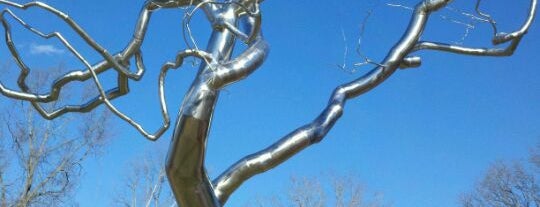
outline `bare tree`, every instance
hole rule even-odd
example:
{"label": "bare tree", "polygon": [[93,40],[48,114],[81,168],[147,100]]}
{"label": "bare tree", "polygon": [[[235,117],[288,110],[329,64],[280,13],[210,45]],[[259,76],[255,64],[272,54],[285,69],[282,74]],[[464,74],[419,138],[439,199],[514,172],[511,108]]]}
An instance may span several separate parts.
{"label": "bare tree", "polygon": [[540,184],[537,170],[540,169],[540,145],[536,145],[536,148],[530,149],[529,162],[516,161],[508,162],[499,161],[491,165],[487,170],[482,180],[477,183],[473,191],[462,195],[460,200],[463,207],[497,207],[501,206],[510,207],[540,206]]}
{"label": "bare tree", "polygon": [[174,197],[167,184],[165,168],[163,160],[161,158],[162,153],[146,153],[141,157],[133,160],[127,168],[129,171],[125,181],[125,185],[120,188],[119,193],[114,200],[114,205],[117,206],[136,207],[140,206],[149,207],[173,207],[177,206]]}
{"label": "bare tree", "polygon": [[[323,140],[340,118],[344,112],[346,102],[365,93],[378,86],[399,69],[421,66],[421,57],[414,55],[421,51],[435,51],[477,56],[511,56],[529,29],[536,14],[537,0],[530,0],[530,7],[523,23],[514,30],[506,33],[498,31],[494,20],[479,8],[480,1],[476,1],[476,13],[474,18],[493,25],[492,47],[480,48],[429,41],[421,39],[424,31],[428,29],[428,19],[439,10],[448,6],[452,0],[419,0],[412,10],[410,21],[402,36],[387,53],[382,61],[365,61],[375,66],[372,70],[353,81],[337,86],[331,95],[327,104],[313,120],[293,130],[270,146],[238,160],[214,180],[210,180],[206,171],[205,164],[206,145],[215,106],[221,91],[227,86],[247,77],[263,64],[269,52],[269,47],[262,33],[262,14],[260,6],[263,0],[236,0],[224,1],[202,0],[148,0],[143,5],[132,38],[121,52],[112,54],[97,42],[67,14],[41,2],[33,2],[22,4],[4,0],[0,0],[0,4],[10,7],[1,15],[11,15],[15,21],[40,37],[59,39],[66,48],[85,65],[86,69],[73,71],[62,76],[52,85],[48,94],[35,94],[25,88],[25,76],[30,70],[21,58],[14,44],[9,24],[4,18],[0,19],[6,31],[6,44],[21,70],[21,76],[18,81],[19,89],[11,89],[0,83],[0,92],[4,95],[12,98],[31,102],[35,109],[45,118],[52,119],[70,112],[87,112],[102,104],[106,105],[113,113],[133,126],[145,137],[152,141],[157,139],[171,126],[164,94],[164,80],[168,71],[182,66],[186,58],[191,57],[203,60],[198,73],[185,97],[175,125],[172,141],[166,164],[166,171],[169,182],[179,204],[183,206],[223,206],[235,190],[251,177],[276,167],[301,151]],[[129,89],[128,82],[140,80],[145,70],[141,49],[152,14],[162,9],[188,8],[183,22],[187,49],[179,52],[175,58],[162,66],[158,83],[163,125],[151,134],[137,122],[116,108],[112,100],[128,93]],[[12,10],[25,10],[31,8],[38,8],[57,16],[104,59],[92,65],[58,32],[44,33],[17,17]],[[93,81],[100,94],[84,104],[55,108],[51,110],[44,110],[40,104],[57,100],[59,92],[68,82],[89,80]],[[193,38],[189,26],[192,15],[198,11],[203,11],[212,26],[212,34],[206,50],[199,48]],[[109,70],[116,70],[118,87],[108,90],[103,88],[98,75]],[[247,48],[234,58],[233,51],[236,40],[246,44]],[[134,59],[136,71],[129,71],[130,59]]]}
{"label": "bare tree", "polygon": [[364,187],[356,177],[348,175],[346,176],[331,175],[329,181],[330,185],[325,185],[320,181],[328,180],[320,177],[313,178],[309,177],[291,177],[291,180],[287,195],[284,199],[283,196],[277,196],[264,198],[260,198],[254,201],[255,204],[248,204],[248,206],[257,206],[261,207],[268,206],[285,206],[308,207],[324,207],[328,206],[343,207],[378,207],[391,206],[384,201],[382,194],[377,193],[372,196],[368,196]]}
{"label": "bare tree", "polygon": [[476,186],[475,190],[473,192],[462,195],[461,202],[462,206],[467,207],[525,207],[540,206],[540,187],[536,177],[521,163],[516,161],[510,163],[498,162],[492,165],[487,171],[484,177]]}
{"label": "bare tree", "polygon": [[289,192],[288,197],[290,201],[294,206],[303,207],[325,207],[325,194],[319,181],[315,179],[301,178],[297,178],[293,177],[291,180],[292,186]]}
{"label": "bare tree", "polygon": [[[107,111],[100,110],[78,117],[64,117],[51,121],[41,119],[39,114],[33,110],[31,105],[20,101],[13,101],[3,109],[0,116],[2,120],[0,158],[0,206],[4,207],[11,206],[47,206],[65,204],[70,202],[75,188],[83,170],[83,161],[99,152],[109,136],[104,126],[108,124],[110,116]],[[49,76],[45,74],[39,74],[37,83],[43,83]],[[52,103],[44,108],[54,107],[57,103]]]}
{"label": "bare tree", "polygon": [[540,143],[538,143],[534,148],[530,150],[529,162],[532,163],[534,167],[538,170],[540,170]]}

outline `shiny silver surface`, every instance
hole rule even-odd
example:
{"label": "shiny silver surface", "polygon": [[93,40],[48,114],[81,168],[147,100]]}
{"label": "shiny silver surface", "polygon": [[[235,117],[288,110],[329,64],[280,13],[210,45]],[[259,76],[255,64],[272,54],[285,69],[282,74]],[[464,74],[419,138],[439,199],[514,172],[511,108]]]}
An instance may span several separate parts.
{"label": "shiny silver surface", "polygon": [[[428,43],[418,40],[426,26],[428,17],[434,12],[450,3],[450,0],[425,0],[416,5],[407,30],[402,37],[394,46],[380,65],[356,80],[337,87],[331,97],[326,107],[312,122],[300,127],[288,134],[272,145],[266,148],[241,159],[231,166],[213,181],[216,197],[224,204],[231,194],[245,181],[258,174],[274,168],[299,152],[313,144],[320,142],[342,115],[346,101],[362,94],[374,88],[395,72],[397,68],[404,68],[417,67],[421,65],[421,58],[411,54],[422,49],[435,49],[468,55],[488,55],[492,56],[511,55],[519,42],[528,29],[536,13],[536,0],[532,0],[526,23],[517,31],[504,36],[503,38],[514,37],[506,41],[513,41],[504,49],[476,49],[454,46],[446,44],[446,48],[450,47],[453,49],[438,49],[441,43]],[[493,37],[497,40],[502,37]]]}
{"label": "shiny silver surface", "polygon": [[[196,77],[180,108],[175,126],[166,164],[167,175],[176,199],[181,206],[214,207],[223,206],[234,191],[244,182],[254,176],[277,166],[304,149],[322,140],[342,115],[347,101],[369,91],[383,82],[399,68],[412,68],[421,66],[422,58],[413,54],[421,50],[434,50],[468,55],[487,56],[505,56],[512,55],[522,38],[527,32],[535,17],[537,0],[532,0],[527,18],[521,27],[510,33],[498,33],[495,23],[490,16],[480,11],[480,1],[477,1],[476,10],[479,16],[492,25],[494,32],[493,45],[508,43],[506,47],[498,48],[475,48],[420,40],[430,14],[448,5],[452,0],[424,0],[416,5],[407,29],[399,41],[390,50],[384,60],[369,72],[354,81],[338,86],[331,96],[327,105],[313,121],[294,130],[270,146],[243,158],[232,165],[212,182],[208,176],[204,164],[209,131],[215,106],[221,89],[248,76],[263,64],[269,53],[269,47],[262,34],[262,17],[259,5],[262,1],[250,0],[217,1],[205,0],[150,0],[145,2],[138,18],[132,38],[121,52],[114,54],[110,53],[93,39],[73,20],[66,14],[42,2],[33,2],[22,4],[1,0],[0,3],[8,7],[1,12],[0,21],[5,30],[6,44],[21,71],[17,83],[19,89],[9,89],[0,82],[0,92],[7,97],[31,102],[36,109],[45,119],[52,119],[70,112],[87,112],[104,103],[112,112],[130,124],[149,140],[156,140],[170,127],[170,120],[164,94],[164,81],[169,70],[179,68],[188,56],[203,60]],[[129,92],[128,82],[141,80],[145,71],[141,49],[152,13],[161,9],[178,8],[190,8],[184,19],[184,36],[188,49],[178,53],[175,59],[164,64],[160,71],[158,85],[163,125],[153,133],[149,133],[137,122],[117,109],[111,101]],[[5,19],[6,14],[13,17],[15,21],[40,37],[59,39],[66,48],[85,65],[86,69],[72,71],[58,78],[52,85],[49,93],[37,94],[30,92],[26,82],[26,77],[30,70],[20,56],[13,42],[9,23]],[[92,48],[102,56],[103,60],[97,63],[91,64],[58,32],[46,34],[36,29],[17,16],[12,10],[25,10],[32,7],[38,7],[59,17]],[[39,104],[57,100],[60,92],[67,83],[74,81],[85,81],[92,78],[100,95],[83,104],[64,106],[49,112]],[[198,11],[203,11],[214,30],[205,50],[198,48],[191,34],[189,27],[191,16]],[[117,87],[105,92],[97,75],[111,69],[117,72]],[[231,57],[236,40],[243,42],[249,46],[236,57]],[[135,72],[129,69],[131,58],[135,63]],[[244,23],[244,27],[237,26]]]}

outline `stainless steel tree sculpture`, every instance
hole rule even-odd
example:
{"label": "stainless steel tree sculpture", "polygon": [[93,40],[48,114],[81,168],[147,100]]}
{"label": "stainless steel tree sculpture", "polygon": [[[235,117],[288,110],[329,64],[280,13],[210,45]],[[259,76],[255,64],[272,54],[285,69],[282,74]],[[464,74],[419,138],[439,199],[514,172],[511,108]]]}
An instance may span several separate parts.
{"label": "stainless steel tree sculpture", "polygon": [[[385,59],[369,72],[356,80],[339,86],[334,91],[327,105],[313,121],[296,129],[268,147],[241,159],[212,181],[208,178],[204,164],[207,136],[218,94],[226,86],[247,77],[262,65],[269,52],[269,47],[261,33],[261,12],[259,6],[263,0],[149,0],[145,2],[139,16],[133,37],[127,46],[119,53],[111,54],[87,34],[84,29],[66,14],[42,2],[33,2],[22,4],[4,0],[0,0],[7,8],[2,11],[0,20],[4,28],[7,45],[21,72],[17,82],[19,90],[13,90],[0,83],[0,92],[7,97],[31,102],[34,108],[46,119],[53,119],[69,112],[87,112],[103,104],[119,117],[135,127],[143,136],[152,141],[158,139],[169,127],[170,122],[164,95],[164,79],[168,70],[180,67],[186,58],[193,57],[203,60],[199,71],[189,91],[185,96],[182,107],[176,122],[166,165],[167,175],[178,203],[182,206],[223,206],[229,197],[243,182],[252,177],[275,167],[309,146],[321,141],[342,115],[346,101],[367,92],[380,84],[400,68],[420,67],[421,57],[410,55],[421,50],[434,50],[465,55],[484,56],[511,56],[529,28],[535,16],[537,0],[531,0],[528,15],[522,26],[510,33],[498,33],[494,22],[489,15],[482,13],[479,8],[480,0],[476,6],[478,18],[493,25],[494,35],[492,43],[497,46],[506,43],[506,47],[496,48],[476,48],[419,40],[432,13],[448,5],[452,0],[421,0],[415,7],[408,27],[401,38],[389,51]],[[192,9],[184,20],[187,26],[194,11],[202,10],[211,23],[213,31],[206,51],[196,47],[179,52],[174,61],[168,62],[162,66],[158,82],[162,116],[164,121],[161,127],[153,133],[149,133],[138,123],[115,108],[111,100],[129,93],[128,82],[140,80],[146,70],[140,48],[145,36],[152,13],[161,9],[188,8]],[[10,15],[20,24],[32,32],[44,38],[58,38],[66,48],[86,66],[86,70],[77,70],[69,72],[56,80],[47,94],[37,94],[30,92],[25,81],[30,69],[21,58],[13,42],[9,23],[5,19],[5,15]],[[102,56],[103,60],[95,64],[91,64],[58,32],[46,34],[36,29],[15,15],[11,9],[20,9],[25,10],[32,7],[38,7],[59,17],[89,45]],[[100,94],[89,102],[79,105],[69,105],[47,112],[40,104],[55,101],[66,84],[73,81],[84,81],[92,78]],[[104,91],[97,74],[113,69],[117,72],[117,87],[111,90]],[[249,45],[238,57],[232,57],[234,43],[239,40]],[[132,72],[129,68],[131,58],[134,58],[136,70]],[[190,33],[189,27],[183,31]]]}

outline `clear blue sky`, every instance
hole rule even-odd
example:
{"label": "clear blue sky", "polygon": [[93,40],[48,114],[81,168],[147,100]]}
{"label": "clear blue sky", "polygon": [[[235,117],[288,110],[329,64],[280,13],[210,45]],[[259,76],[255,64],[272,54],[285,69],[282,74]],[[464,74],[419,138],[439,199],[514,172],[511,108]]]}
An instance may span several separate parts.
{"label": "clear blue sky", "polygon": [[[348,103],[343,117],[321,143],[311,147],[277,168],[249,180],[231,198],[227,206],[241,206],[254,197],[284,193],[291,175],[304,176],[320,176],[328,172],[357,174],[371,192],[380,192],[395,206],[411,207],[416,206],[456,206],[459,194],[470,190],[489,164],[502,159],[525,159],[529,148],[540,140],[540,72],[538,68],[539,22],[535,22],[514,56],[507,58],[480,58],[433,52],[422,52],[423,67],[399,71],[378,88]],[[367,23],[361,51],[378,62],[399,38],[407,25],[411,10],[387,6],[386,2],[413,6],[417,1],[358,0],[306,1],[284,1],[266,0],[263,4],[263,31],[271,47],[271,53],[262,67],[248,78],[227,88],[221,94],[211,129],[206,163],[211,176],[215,176],[242,157],[267,146],[291,131],[315,118],[324,107],[332,90],[339,84],[352,80],[370,70],[370,66],[363,67],[351,75],[335,66],[342,63],[345,45],[349,48],[348,65],[363,61],[353,53],[361,22],[370,8],[374,11]],[[141,82],[132,82],[130,94],[113,102],[152,131],[161,123],[156,92],[158,67],[186,47],[182,40],[181,22],[184,9],[158,11],[153,16],[143,49],[148,70]],[[103,156],[86,164],[86,172],[76,199],[83,206],[109,206],[116,190],[122,187],[129,163],[145,150],[153,148],[167,149],[172,129],[156,143],[147,141],[128,125],[118,120],[117,132]],[[131,37],[136,18],[143,1],[124,0],[106,1],[77,1],[51,0],[45,1],[69,14],[99,42],[110,51],[120,51]],[[31,53],[33,47],[52,44],[57,49],[64,49],[57,42],[37,40],[15,28],[19,47],[33,67],[54,66],[61,62],[72,68],[82,67],[74,57],[65,52]],[[444,16],[464,22],[468,19],[447,9],[433,15],[425,32],[424,40],[460,42],[465,30],[463,25],[447,20]],[[485,9],[499,22],[501,32],[519,27],[526,15],[529,0],[485,1]],[[167,95],[171,116],[175,117],[183,97],[195,75],[196,68],[188,66],[170,73],[167,79]],[[25,19],[46,31],[61,30],[93,62],[101,59],[54,17],[35,10],[24,12],[18,11]],[[490,46],[491,30],[488,24],[477,24],[462,44],[474,46]],[[208,24],[200,14],[192,22],[198,43],[203,47],[210,32]],[[475,7],[472,1],[456,0],[450,7],[469,12]],[[6,48],[2,46],[0,58],[7,61]],[[341,27],[345,31],[347,42],[343,41]]]}

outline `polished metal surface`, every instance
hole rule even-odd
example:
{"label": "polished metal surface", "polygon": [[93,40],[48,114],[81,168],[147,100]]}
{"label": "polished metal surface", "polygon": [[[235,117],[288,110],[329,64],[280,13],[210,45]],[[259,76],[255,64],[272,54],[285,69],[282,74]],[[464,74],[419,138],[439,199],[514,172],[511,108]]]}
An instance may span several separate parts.
{"label": "polished metal surface", "polygon": [[[480,0],[476,5],[476,11],[479,17],[492,25],[494,33],[493,45],[508,43],[504,48],[476,48],[419,40],[426,27],[428,18],[434,12],[446,6],[452,0],[424,0],[416,5],[407,29],[401,38],[390,50],[384,60],[368,73],[353,81],[339,86],[334,91],[327,105],[313,121],[298,128],[268,147],[245,157],[235,163],[213,181],[208,177],[204,164],[209,131],[215,106],[221,89],[247,77],[262,65],[269,53],[269,47],[262,34],[262,15],[259,7],[262,0],[240,0],[222,1],[200,0],[150,0],[145,2],[139,15],[132,38],[121,52],[111,54],[87,34],[84,29],[66,14],[42,2],[33,2],[21,4],[10,1],[0,0],[0,4],[8,6],[1,12],[0,21],[5,30],[6,44],[21,71],[17,83],[19,89],[9,89],[0,82],[0,92],[7,97],[31,102],[35,109],[46,119],[53,119],[70,112],[87,112],[102,104],[106,105],[112,112],[130,124],[149,140],[156,140],[170,127],[170,120],[164,94],[164,81],[168,70],[181,67],[185,58],[192,57],[203,60],[198,73],[189,91],[185,96],[175,126],[166,164],[167,175],[179,206],[214,207],[223,206],[234,191],[244,182],[254,176],[277,166],[304,149],[322,140],[342,115],[347,101],[369,91],[383,82],[399,68],[412,68],[421,66],[422,58],[413,54],[421,50],[434,50],[466,55],[489,56],[505,56],[512,55],[532,23],[536,13],[537,0],[532,0],[527,18],[522,26],[515,31],[508,33],[499,33],[495,23],[490,16],[480,11]],[[174,61],[165,63],[161,69],[158,82],[159,96],[163,121],[162,126],[153,133],[149,133],[137,122],[117,109],[111,101],[129,92],[128,82],[141,80],[146,69],[144,64],[141,50],[152,13],[162,9],[173,9],[175,8],[190,9],[183,20],[184,36],[188,49],[178,53]],[[6,14],[13,17],[16,22],[35,34],[46,39],[57,38],[77,58],[86,65],[86,69],[72,71],[58,78],[52,85],[49,93],[37,94],[30,92],[26,82],[26,78],[30,70],[20,56],[12,39],[10,25],[5,18]],[[91,65],[59,32],[44,33],[31,26],[15,14],[14,10],[25,10],[32,7],[40,8],[59,17],[92,48],[100,54],[103,60]],[[92,79],[100,95],[83,104],[64,106],[50,112],[45,110],[40,104],[57,100],[61,90],[67,84],[73,81],[84,81]],[[198,48],[192,36],[189,26],[192,14],[199,11],[204,12],[214,31],[205,50]],[[105,91],[100,82],[98,75],[111,69],[117,72],[117,87],[111,90]],[[243,41],[248,47],[236,57],[232,57],[235,41]],[[135,63],[135,71],[129,70],[131,58]],[[245,27],[237,27],[241,23]]]}
{"label": "polished metal surface", "polygon": [[[519,42],[529,28],[536,13],[537,0],[532,0],[527,20],[521,28],[509,34],[499,34],[494,37],[494,44],[501,44],[500,38],[511,42],[505,49],[477,49],[448,45],[444,47],[453,49],[437,49],[443,46],[431,46],[427,43],[419,40],[422,33],[426,27],[428,17],[434,12],[450,3],[450,0],[425,0],[416,5],[407,30],[390,51],[382,63],[363,76],[351,82],[337,87],[331,97],[325,109],[311,122],[291,132],[272,145],[262,150],[242,158],[230,167],[213,181],[214,191],[221,203],[225,203],[231,194],[245,181],[258,174],[274,168],[299,152],[313,144],[320,142],[338,120],[342,114],[347,100],[358,96],[374,88],[385,80],[399,68],[419,67],[421,63],[420,57],[411,55],[415,52],[424,49],[435,49],[468,55],[479,55],[492,56],[511,55]],[[432,45],[442,45],[435,43],[428,43]]]}

